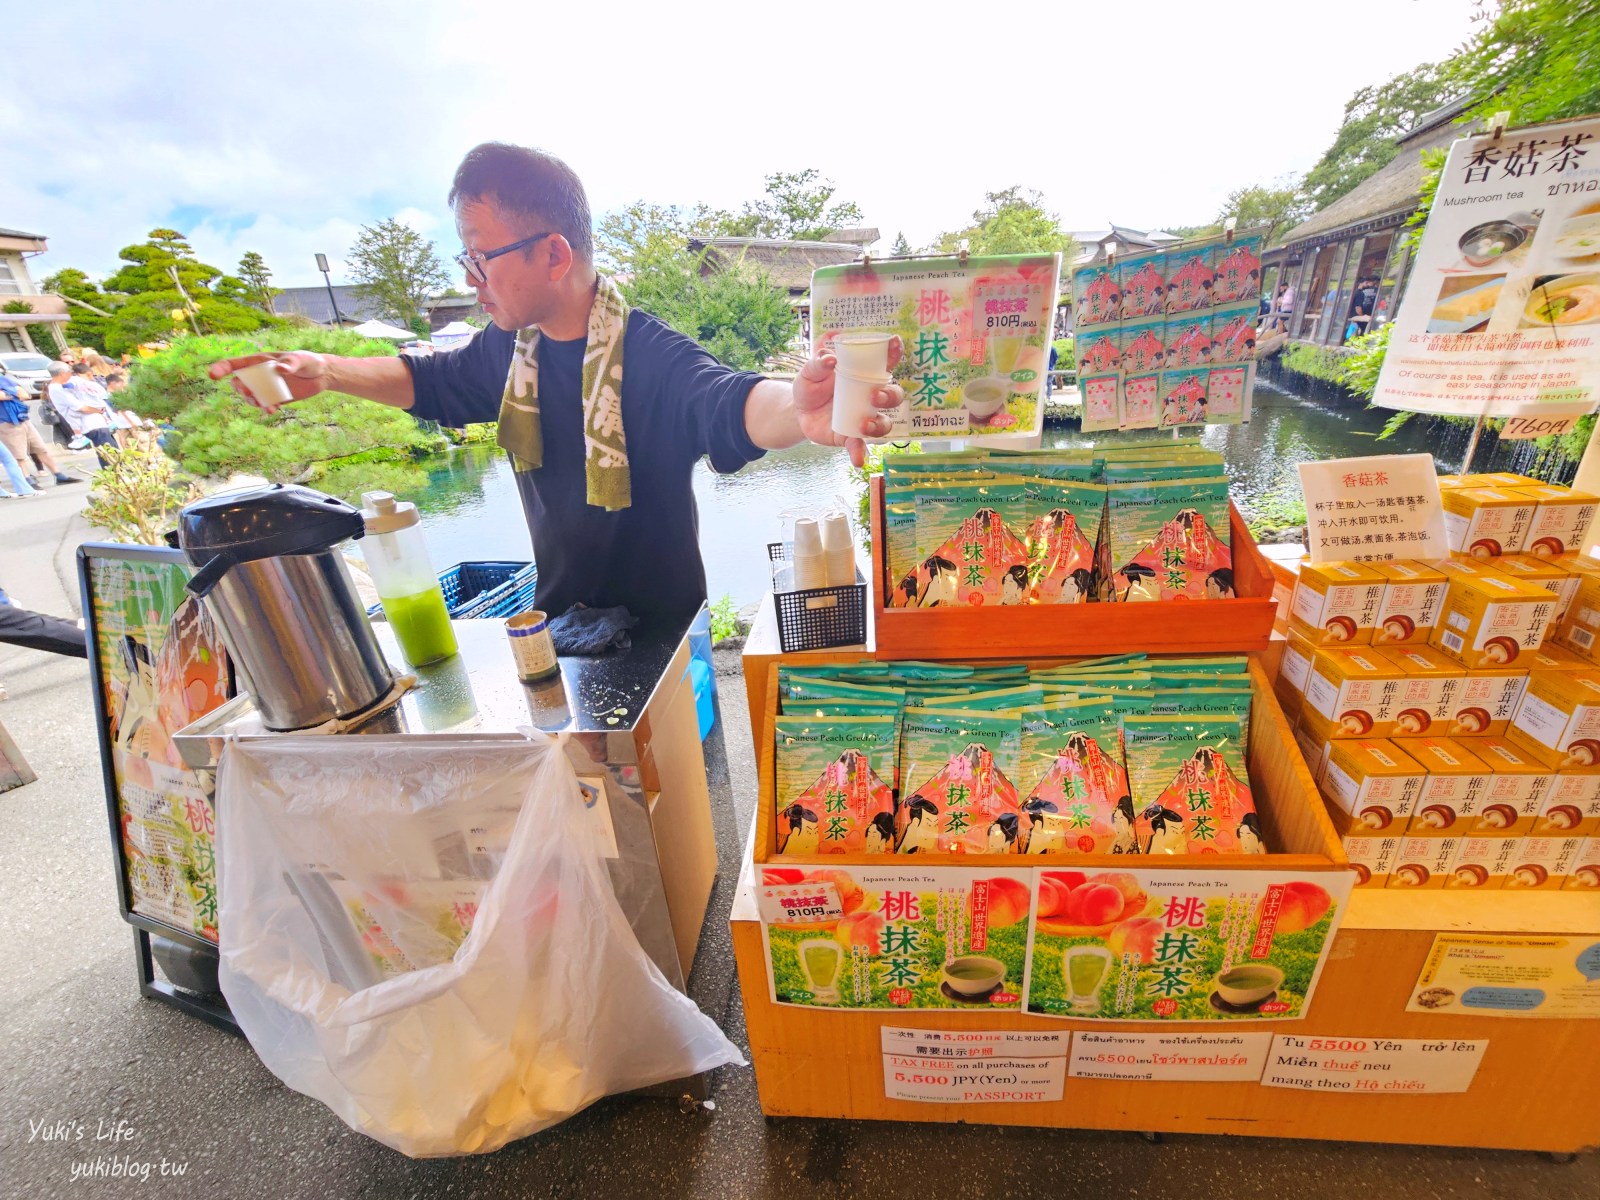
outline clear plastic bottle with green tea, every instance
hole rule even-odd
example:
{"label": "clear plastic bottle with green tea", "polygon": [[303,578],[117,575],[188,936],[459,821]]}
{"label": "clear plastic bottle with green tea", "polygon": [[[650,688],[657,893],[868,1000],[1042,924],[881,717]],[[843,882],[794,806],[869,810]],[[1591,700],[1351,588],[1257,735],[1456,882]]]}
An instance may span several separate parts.
{"label": "clear plastic bottle with green tea", "polygon": [[376,491],[362,494],[365,534],[362,543],[364,557],[386,615],[408,663],[415,668],[453,656],[459,651],[441,589],[422,536],[418,511],[414,503],[398,502],[391,493]]}

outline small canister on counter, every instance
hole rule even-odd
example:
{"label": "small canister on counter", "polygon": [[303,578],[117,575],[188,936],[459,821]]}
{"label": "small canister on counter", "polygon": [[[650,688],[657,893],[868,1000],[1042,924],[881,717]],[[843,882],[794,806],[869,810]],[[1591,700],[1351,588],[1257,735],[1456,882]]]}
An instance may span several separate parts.
{"label": "small canister on counter", "polygon": [[506,630],[512,646],[517,672],[523,682],[534,682],[548,679],[558,674],[560,669],[546,612],[531,609],[507,619]]}

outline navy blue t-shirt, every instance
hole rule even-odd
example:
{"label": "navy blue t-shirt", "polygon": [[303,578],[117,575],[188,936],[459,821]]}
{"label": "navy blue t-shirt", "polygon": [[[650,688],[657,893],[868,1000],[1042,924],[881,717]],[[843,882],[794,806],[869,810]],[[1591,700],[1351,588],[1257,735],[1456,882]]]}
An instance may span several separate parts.
{"label": "navy blue t-shirt", "polygon": [[[556,616],[578,601],[593,607],[624,605],[640,619],[685,625],[708,594],[698,542],[698,513],[691,485],[692,467],[704,455],[719,473],[732,473],[764,454],[745,433],[744,408],[749,391],[762,376],[727,369],[691,340],[648,313],[631,310],[623,353],[622,416],[631,474],[631,506],[613,513],[587,503],[581,384],[585,338],[567,342],[543,338],[538,349],[543,466],[516,476],[538,568],[537,606]],[[414,416],[454,427],[497,420],[516,336],[491,325],[458,349],[425,357],[401,356],[412,372],[415,391]]]}

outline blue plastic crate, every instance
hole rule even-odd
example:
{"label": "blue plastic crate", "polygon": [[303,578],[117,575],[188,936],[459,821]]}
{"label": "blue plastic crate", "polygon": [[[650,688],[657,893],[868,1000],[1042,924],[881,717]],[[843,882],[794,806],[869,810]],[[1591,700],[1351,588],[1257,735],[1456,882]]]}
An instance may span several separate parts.
{"label": "blue plastic crate", "polygon": [[[535,564],[523,561],[483,561],[459,563],[440,573],[439,578],[446,606],[452,619],[508,617],[533,607],[537,573]],[[381,615],[381,605],[373,605],[368,610],[369,618]]]}

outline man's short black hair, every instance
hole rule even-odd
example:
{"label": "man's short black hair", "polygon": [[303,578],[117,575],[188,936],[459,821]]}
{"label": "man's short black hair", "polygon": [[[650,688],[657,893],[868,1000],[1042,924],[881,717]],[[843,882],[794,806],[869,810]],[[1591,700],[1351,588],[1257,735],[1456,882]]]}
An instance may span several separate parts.
{"label": "man's short black hair", "polygon": [[455,174],[447,202],[453,207],[461,200],[490,202],[500,213],[540,227],[528,229],[529,234],[548,231],[559,233],[571,246],[576,256],[586,262],[594,261],[591,213],[584,186],[571,168],[560,159],[536,149],[498,142],[479,144],[465,155]]}

